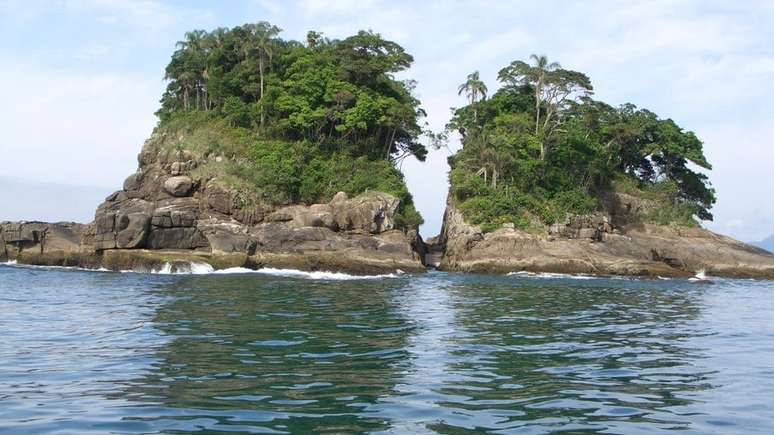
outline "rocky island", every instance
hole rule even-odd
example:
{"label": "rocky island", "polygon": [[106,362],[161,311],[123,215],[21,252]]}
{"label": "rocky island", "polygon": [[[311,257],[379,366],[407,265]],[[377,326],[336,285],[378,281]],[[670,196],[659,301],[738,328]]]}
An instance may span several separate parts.
{"label": "rocky island", "polygon": [[0,222],[0,260],[31,264],[146,271],[183,271],[201,263],[213,269],[270,267],[372,274],[425,271],[428,264],[449,271],[500,273],[535,272],[662,277],[689,277],[698,272],[731,277],[774,278],[774,254],[700,228],[700,221],[711,219],[715,195],[705,172],[711,169],[698,138],[671,121],[629,104],[617,108],[593,99],[590,78],[536,55],[530,63],[515,61],[500,71],[501,88],[491,96],[476,72],[458,89],[470,103],[455,111],[445,133],[431,136],[437,145],[454,130],[461,135],[463,148],[450,158],[450,188],[441,234],[425,244],[417,231],[422,221],[397,165],[408,156],[423,160],[428,150],[420,143],[422,108],[412,93],[414,82],[395,79],[394,74],[408,68],[414,59],[398,45],[370,31],[332,41],[313,31],[304,42],[282,40],[276,27],[264,22],[233,28],[188,32],[166,68],[167,88],[157,114],[160,121],[138,155],[138,169],[97,210],[91,224],[26,222]]}
{"label": "rocky island", "polygon": [[234,267],[345,271],[358,274],[425,271],[423,245],[416,229],[422,222],[395,162],[409,156],[424,159],[427,150],[419,143],[421,108],[411,93],[411,83],[393,79],[393,74],[409,67],[413,59],[402,47],[367,31],[342,40],[329,40],[311,31],[305,43],[282,40],[277,27],[264,22],[208,32],[188,32],[166,68],[167,89],[158,112],[159,124],[140,151],[138,170],[127,178],[121,190],[109,196],[97,209],[91,224],[24,222],[0,223],[0,260],[15,260],[19,263],[149,271],[167,267],[174,272],[202,262],[216,269]]}
{"label": "rocky island", "polygon": [[566,69],[542,56],[532,55],[531,62],[515,61],[498,72],[502,87],[488,99],[486,86],[474,72],[458,91],[467,95],[470,104],[457,110],[446,129],[460,131],[464,147],[450,159],[450,190],[441,235],[429,249],[443,254],[437,259],[440,269],[452,271],[507,273],[520,271],[604,275],[631,275],[655,277],[689,277],[701,271],[716,276],[755,278],[774,278],[774,254],[701,228],[699,220],[712,220],[711,208],[717,199],[704,171],[712,169],[703,152],[703,144],[693,132],[683,130],[675,122],[629,104],[615,108],[592,98],[592,85],[586,74]]}

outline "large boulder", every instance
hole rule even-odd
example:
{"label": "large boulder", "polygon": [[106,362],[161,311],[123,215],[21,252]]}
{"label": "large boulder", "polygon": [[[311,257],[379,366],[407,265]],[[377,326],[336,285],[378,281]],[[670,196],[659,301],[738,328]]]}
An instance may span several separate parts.
{"label": "large boulder", "polygon": [[139,171],[132,174],[126,178],[123,184],[123,191],[133,191],[137,190],[141,187],[142,177],[142,173]]}
{"label": "large boulder", "polygon": [[194,184],[192,179],[187,176],[173,176],[164,181],[163,187],[166,192],[173,196],[178,197],[183,197],[188,196],[191,192]]}
{"label": "large boulder", "polygon": [[372,234],[376,234],[395,229],[394,218],[400,203],[399,199],[389,194],[378,192],[369,192],[349,200],[344,193],[340,191],[330,203],[331,210],[335,224],[340,230],[351,231],[359,231]]}
{"label": "large boulder", "polygon": [[150,226],[150,216],[144,213],[129,213],[116,216],[116,247],[122,249],[134,249],[143,247],[149,232]]}

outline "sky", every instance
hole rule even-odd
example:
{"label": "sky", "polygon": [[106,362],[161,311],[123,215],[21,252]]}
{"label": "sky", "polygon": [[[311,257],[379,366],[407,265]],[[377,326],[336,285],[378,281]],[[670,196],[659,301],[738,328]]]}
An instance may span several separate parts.
{"label": "sky", "polygon": [[[0,0],[0,82],[3,86],[0,108],[0,169],[2,198],[18,198],[0,203],[0,220],[29,219],[52,220],[84,220],[91,216],[100,196],[119,189],[124,178],[137,169],[136,155],[156,123],[155,112],[164,87],[163,70],[177,42],[187,30],[226,27],[264,20],[282,27],[284,38],[303,40],[308,30],[317,30],[334,39],[368,28],[404,46],[415,58],[414,66],[400,77],[418,80],[417,94],[428,114],[427,122],[432,129],[441,131],[451,115],[450,108],[466,104],[455,92],[468,73],[478,70],[491,91],[497,89],[496,72],[508,63],[538,53],[591,77],[596,98],[614,105],[629,102],[648,109],[696,133],[705,143],[705,152],[714,167],[709,176],[719,196],[709,228],[748,241],[761,240],[774,232],[774,108],[774,2],[762,1],[520,1],[282,0],[182,1],[138,0],[76,0],[68,1]],[[406,161],[402,167],[418,207],[427,221],[421,231],[426,238],[439,232],[447,192],[448,150],[432,151],[426,162]],[[40,188],[41,184],[52,186],[48,199]],[[455,138],[449,145],[452,152],[460,146]],[[61,201],[60,195],[69,195],[73,201]],[[92,210],[81,210],[91,200]]]}

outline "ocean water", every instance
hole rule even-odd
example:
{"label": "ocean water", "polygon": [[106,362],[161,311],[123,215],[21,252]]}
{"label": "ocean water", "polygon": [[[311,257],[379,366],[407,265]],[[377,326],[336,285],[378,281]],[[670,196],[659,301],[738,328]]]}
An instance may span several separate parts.
{"label": "ocean water", "polygon": [[162,433],[546,433],[558,431],[593,433],[774,433],[774,282],[717,279],[709,286],[679,280],[575,279],[571,277],[528,275],[490,276],[439,273],[353,279],[343,275],[310,275],[279,270],[246,273],[181,275],[122,273],[0,266],[0,434]]}

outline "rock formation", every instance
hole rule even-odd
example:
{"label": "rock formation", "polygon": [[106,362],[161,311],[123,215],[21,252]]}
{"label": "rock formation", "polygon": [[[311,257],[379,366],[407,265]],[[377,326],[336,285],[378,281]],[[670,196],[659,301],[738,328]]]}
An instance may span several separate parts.
{"label": "rock formation", "polygon": [[445,250],[440,265],[441,270],[455,271],[505,273],[521,271],[605,275],[625,275],[673,277],[690,276],[703,269],[709,275],[745,278],[774,278],[774,255],[763,250],[701,228],[672,227],[638,223],[637,215],[648,205],[624,195],[617,195],[614,202],[607,207],[609,213],[569,217],[566,222],[548,227],[545,232],[532,233],[518,230],[510,226],[485,234],[479,227],[468,224],[454,204],[449,203],[444,216],[443,227],[438,243]]}
{"label": "rock formation", "polygon": [[26,264],[73,266],[119,270],[153,270],[168,265],[174,270],[189,267],[191,263],[207,263],[215,268],[240,267],[268,267],[339,271],[361,274],[425,271],[425,263],[450,271],[503,273],[521,271],[596,274],[601,275],[690,276],[702,269],[708,274],[735,277],[774,278],[774,254],[703,229],[643,224],[639,218],[653,206],[644,200],[618,193],[605,200],[605,212],[580,216],[570,216],[564,221],[534,232],[519,231],[511,224],[489,233],[467,223],[458,209],[450,202],[445,213],[442,234],[426,246],[416,231],[397,230],[395,220],[400,200],[385,193],[369,192],[350,199],[342,191],[325,204],[272,206],[260,202],[250,203],[216,176],[200,176],[194,172],[204,159],[222,159],[222,156],[204,156],[167,146],[163,137],[152,136],[139,154],[139,169],[125,180],[123,189],[109,196],[98,208],[91,224],[26,222],[0,223],[0,261],[13,260]]}
{"label": "rock formation", "polygon": [[111,195],[97,209],[93,223],[86,225],[67,223],[52,224],[33,222],[0,224],[0,260],[12,260],[32,264],[102,267],[113,269],[149,269],[162,263],[205,262],[217,267],[283,267],[307,270],[330,270],[364,274],[404,271],[424,271],[423,243],[417,232],[397,230],[394,220],[399,206],[399,199],[385,193],[369,192],[350,199],[342,191],[327,204],[272,206],[261,203],[246,205],[241,202],[238,194],[215,177],[194,177],[190,174],[204,158],[223,158],[199,156],[187,150],[175,150],[164,146],[163,138],[155,135],[147,141],[140,154],[138,171],[127,178],[121,190]]}

